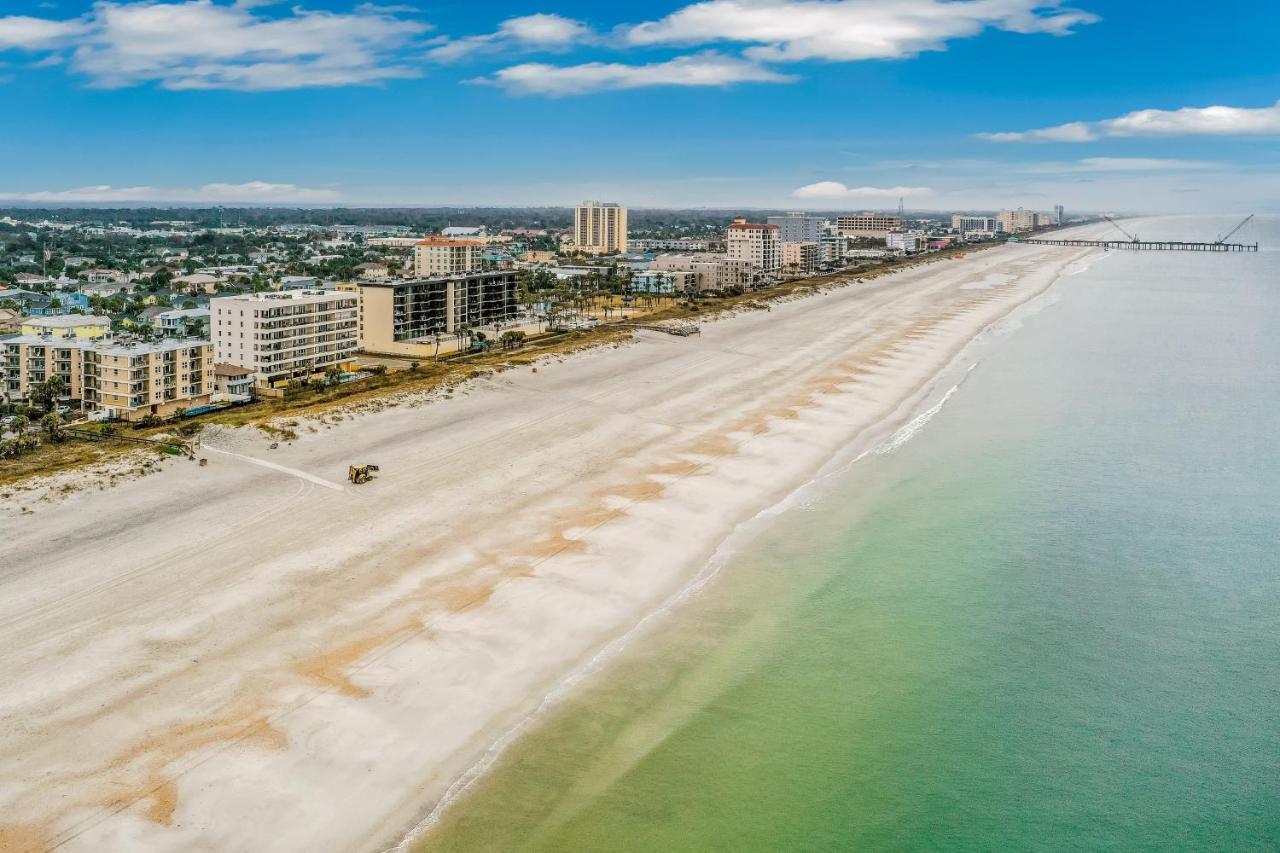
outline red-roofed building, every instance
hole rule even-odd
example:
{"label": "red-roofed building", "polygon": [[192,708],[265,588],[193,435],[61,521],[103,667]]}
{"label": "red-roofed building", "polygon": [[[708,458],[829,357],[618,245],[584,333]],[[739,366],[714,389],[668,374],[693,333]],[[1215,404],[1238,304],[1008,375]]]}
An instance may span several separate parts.
{"label": "red-roofed building", "polygon": [[731,259],[744,260],[766,273],[777,273],[782,266],[781,230],[778,225],[747,222],[746,217],[736,217],[728,227],[726,239],[727,257]]}
{"label": "red-roofed building", "polygon": [[475,271],[480,267],[479,257],[482,245],[475,241],[433,237],[417,242],[414,247],[415,275],[422,278],[463,274]]}

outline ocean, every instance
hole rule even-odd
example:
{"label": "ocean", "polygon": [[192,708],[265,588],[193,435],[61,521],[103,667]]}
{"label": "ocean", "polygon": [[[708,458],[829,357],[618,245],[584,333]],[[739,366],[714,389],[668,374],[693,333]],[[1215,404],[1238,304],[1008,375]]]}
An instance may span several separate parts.
{"label": "ocean", "polygon": [[[1239,237],[1264,244],[1259,254],[1102,253],[982,338],[941,382],[914,427],[800,494],[736,552],[713,582],[555,706],[450,808],[419,849],[437,851],[1280,850],[1280,374],[1280,218],[1253,222]],[[1152,218],[1132,225],[1146,239],[1209,239],[1234,224],[1229,218]]]}

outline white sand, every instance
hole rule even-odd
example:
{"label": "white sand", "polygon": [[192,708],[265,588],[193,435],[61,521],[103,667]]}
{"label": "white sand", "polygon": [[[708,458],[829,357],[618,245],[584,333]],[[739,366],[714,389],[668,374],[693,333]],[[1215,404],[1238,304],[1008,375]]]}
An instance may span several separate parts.
{"label": "white sand", "polygon": [[[228,431],[209,437],[208,468],[176,460],[154,475],[47,504],[22,498],[3,504],[4,551],[0,572],[0,849],[86,851],[365,851],[390,847],[429,813],[448,788],[570,672],[691,580],[735,527],[807,480],[836,451],[873,427],[886,435],[910,415],[904,406],[983,328],[1047,287],[1083,251],[1009,245],[711,323],[690,340],[647,333],[638,341],[479,380],[444,400],[348,418],[271,451],[254,430]],[[380,463],[382,476],[364,487],[344,484],[348,463]]]}

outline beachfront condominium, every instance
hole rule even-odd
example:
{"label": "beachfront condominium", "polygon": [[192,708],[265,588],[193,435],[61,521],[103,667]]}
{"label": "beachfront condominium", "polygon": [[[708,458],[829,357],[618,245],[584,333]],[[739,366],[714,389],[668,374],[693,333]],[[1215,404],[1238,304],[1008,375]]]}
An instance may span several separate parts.
{"label": "beachfront condominium", "polygon": [[615,203],[605,203],[594,201],[583,201],[575,210],[573,246],[577,250],[593,254],[624,252],[628,251],[628,213],[626,208]]}
{"label": "beachfront condominium", "polygon": [[169,417],[179,409],[208,404],[213,387],[213,350],[208,340],[178,339],[144,342],[130,339],[96,338],[42,334],[0,339],[0,375],[6,400],[29,400],[31,386],[57,377],[62,380],[64,397],[73,406],[85,411],[100,411],[115,419],[137,420],[150,415]]}
{"label": "beachfront condominium", "polygon": [[215,298],[210,301],[210,329],[215,359],[220,364],[231,364],[253,371],[256,385],[273,385],[320,374],[335,366],[341,367],[350,362],[358,346],[358,294],[341,291],[298,290],[292,291],[255,293]]}
{"label": "beachfront condominium", "polygon": [[1021,208],[1014,210],[1000,210],[997,217],[1001,230],[1011,234],[1033,230],[1040,226],[1040,214]]}
{"label": "beachfront condominium", "polygon": [[778,225],[748,222],[745,217],[736,217],[728,227],[726,234],[726,253],[728,258],[746,261],[765,273],[776,273],[782,266],[781,230]]}
{"label": "beachfront condominium", "polygon": [[952,214],[951,229],[963,234],[969,231],[992,232],[997,231],[998,225],[996,217],[966,214]]}
{"label": "beachfront condominium", "polygon": [[885,239],[889,232],[901,230],[902,226],[902,220],[900,216],[880,214],[873,212],[866,212],[861,214],[840,216],[836,220],[836,226],[839,234],[848,237],[863,237],[877,239]]}
{"label": "beachfront condominium", "polygon": [[417,242],[414,247],[414,274],[419,277],[445,276],[469,273],[479,268],[482,245],[474,240],[451,239],[452,238],[430,238]]}
{"label": "beachfront condominium", "polygon": [[817,243],[823,233],[826,220],[821,217],[809,216],[801,212],[793,212],[783,215],[774,215],[767,217],[766,223],[778,225],[780,229],[780,238],[783,243],[796,242]]}
{"label": "beachfront condominium", "polygon": [[784,270],[791,274],[797,274],[812,273],[816,268],[819,261],[818,242],[798,241],[782,241],[782,261]]}
{"label": "beachfront condominium", "polygon": [[692,255],[666,254],[657,256],[649,265],[649,271],[672,272],[689,272],[695,275],[693,289],[699,292],[719,293],[728,290],[749,290],[758,283],[761,273],[758,267],[746,260],[730,258],[723,254],[714,253]]}
{"label": "beachfront condominium", "polygon": [[357,283],[360,296],[359,329],[361,347],[368,352],[410,355],[424,355],[422,347],[437,335],[454,334],[465,328],[477,330],[512,320],[517,312],[517,279],[515,271],[492,271],[445,277],[399,280],[362,281]]}

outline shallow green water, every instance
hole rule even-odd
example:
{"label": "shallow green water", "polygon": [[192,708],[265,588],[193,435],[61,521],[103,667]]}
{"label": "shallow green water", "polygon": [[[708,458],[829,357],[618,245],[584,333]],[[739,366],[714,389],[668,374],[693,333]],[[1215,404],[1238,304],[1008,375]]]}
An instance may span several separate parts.
{"label": "shallow green water", "polygon": [[[893,453],[869,457],[779,518],[705,592],[583,687],[525,738],[446,815],[423,849],[460,851],[1209,850],[1280,850],[1280,332],[1280,253],[1220,257],[1114,254],[1059,285],[1056,302],[978,349],[979,365],[926,429]],[[1213,230],[1217,222],[1162,221],[1143,231],[1174,239]],[[1263,222],[1256,239],[1280,246],[1280,225]]]}

